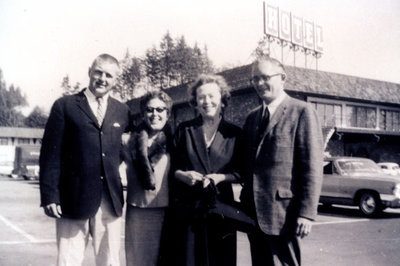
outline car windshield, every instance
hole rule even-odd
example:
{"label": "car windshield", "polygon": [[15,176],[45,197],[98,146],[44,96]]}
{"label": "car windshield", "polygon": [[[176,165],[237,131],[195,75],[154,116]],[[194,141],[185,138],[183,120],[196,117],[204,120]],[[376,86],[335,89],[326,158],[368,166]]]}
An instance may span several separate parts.
{"label": "car windshield", "polygon": [[381,171],[380,169],[373,161],[369,160],[341,160],[343,161],[338,161],[339,168],[345,173],[349,174],[350,172],[351,174],[358,173],[378,173]]}

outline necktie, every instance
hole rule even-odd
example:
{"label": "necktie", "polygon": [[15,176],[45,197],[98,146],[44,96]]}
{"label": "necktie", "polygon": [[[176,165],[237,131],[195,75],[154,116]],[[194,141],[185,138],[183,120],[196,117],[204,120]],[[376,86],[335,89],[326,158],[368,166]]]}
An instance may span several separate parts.
{"label": "necktie", "polygon": [[269,112],[268,108],[265,108],[264,113],[261,118],[258,126],[257,143],[258,144],[259,144],[264,133],[267,127],[269,120]]}
{"label": "necktie", "polygon": [[104,118],[105,112],[105,108],[104,99],[101,97],[97,97],[99,98],[96,98],[98,105],[96,115],[96,117],[98,121],[99,125],[103,125],[102,124]]}

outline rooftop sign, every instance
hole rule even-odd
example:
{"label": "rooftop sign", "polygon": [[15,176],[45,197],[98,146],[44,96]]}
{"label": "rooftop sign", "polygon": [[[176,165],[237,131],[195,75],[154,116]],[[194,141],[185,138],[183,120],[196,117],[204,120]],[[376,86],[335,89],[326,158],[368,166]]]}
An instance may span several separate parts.
{"label": "rooftop sign", "polygon": [[267,4],[269,5],[264,5],[264,33],[268,35],[304,48],[319,53],[323,53],[323,30],[322,26],[311,21],[295,15],[290,12],[283,10],[281,10],[277,7]]}

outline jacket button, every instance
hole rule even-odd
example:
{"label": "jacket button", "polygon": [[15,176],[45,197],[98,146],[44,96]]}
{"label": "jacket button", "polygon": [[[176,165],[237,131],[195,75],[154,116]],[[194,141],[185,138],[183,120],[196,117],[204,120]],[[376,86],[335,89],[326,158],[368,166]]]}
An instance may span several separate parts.
{"label": "jacket button", "polygon": [[102,180],[105,178],[102,176],[99,178]]}
{"label": "jacket button", "polygon": [[105,157],[107,155],[104,153],[102,153],[102,157]]}

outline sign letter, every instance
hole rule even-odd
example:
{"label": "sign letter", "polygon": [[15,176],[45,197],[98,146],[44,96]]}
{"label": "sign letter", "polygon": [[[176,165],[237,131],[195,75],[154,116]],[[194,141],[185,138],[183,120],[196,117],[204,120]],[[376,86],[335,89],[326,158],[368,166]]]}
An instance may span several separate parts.
{"label": "sign letter", "polygon": [[310,21],[306,20],[304,23],[304,47],[311,50],[314,50],[314,23]]}
{"label": "sign letter", "polygon": [[304,43],[303,36],[303,18],[292,15],[292,42],[297,45],[299,46],[303,46],[303,41]]}
{"label": "sign letter", "polygon": [[274,6],[267,5],[266,17],[266,21],[265,25],[266,25],[265,33],[272,36],[279,37],[279,9],[276,7],[272,7]]}
{"label": "sign letter", "polygon": [[280,28],[280,38],[282,39],[290,42],[291,40],[291,27],[290,12],[285,11],[281,10],[280,15],[280,23],[281,21]]}
{"label": "sign letter", "polygon": [[315,27],[315,50],[320,53],[324,52],[323,51],[323,29],[321,25],[316,24]]}

